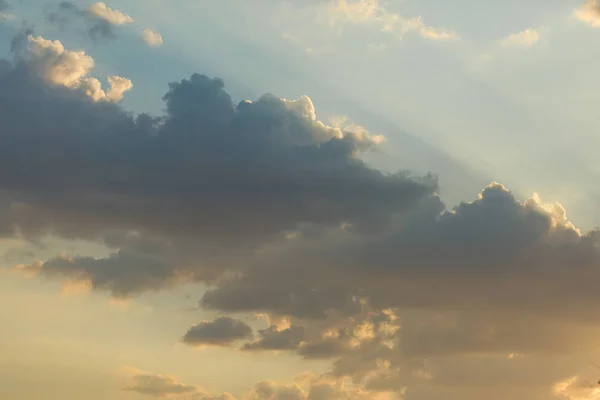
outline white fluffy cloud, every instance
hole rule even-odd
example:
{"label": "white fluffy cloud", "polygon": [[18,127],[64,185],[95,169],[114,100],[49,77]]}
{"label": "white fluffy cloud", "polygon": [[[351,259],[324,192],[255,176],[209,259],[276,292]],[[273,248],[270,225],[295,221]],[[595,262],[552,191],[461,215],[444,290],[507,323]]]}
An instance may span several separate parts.
{"label": "white fluffy cloud", "polygon": [[151,47],[154,47],[159,46],[163,44],[163,38],[161,34],[157,32],[150,29],[145,29],[141,34],[141,36],[144,42]]}
{"label": "white fluffy cloud", "polygon": [[116,76],[108,76],[110,88],[106,93],[102,88],[99,80],[89,76],[94,67],[94,59],[83,51],[67,51],[59,40],[52,41],[41,37],[34,37],[30,35],[28,39],[29,44],[28,65],[39,76],[46,81],[55,85],[60,85],[72,89],[80,89],[95,101],[104,101],[117,102],[122,100],[124,93],[133,87],[132,82],[128,79]]}
{"label": "white fluffy cloud", "polygon": [[133,18],[130,16],[118,10],[113,9],[108,6],[103,2],[97,2],[89,7],[88,11],[92,14],[101,19],[113,25],[123,25],[128,24],[133,22]]}

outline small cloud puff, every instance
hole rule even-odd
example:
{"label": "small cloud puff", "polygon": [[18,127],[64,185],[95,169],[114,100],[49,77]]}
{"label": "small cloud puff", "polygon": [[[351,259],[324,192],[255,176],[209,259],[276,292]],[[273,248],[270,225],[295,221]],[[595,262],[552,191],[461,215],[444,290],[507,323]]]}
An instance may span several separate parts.
{"label": "small cloud puff", "polygon": [[4,0],[0,0],[0,21],[12,19],[14,16],[10,12],[12,8],[10,4],[9,4]]}
{"label": "small cloud puff", "polygon": [[157,32],[150,29],[145,29],[141,34],[142,39],[148,46],[153,47],[159,46],[163,44],[163,38],[161,34]]}

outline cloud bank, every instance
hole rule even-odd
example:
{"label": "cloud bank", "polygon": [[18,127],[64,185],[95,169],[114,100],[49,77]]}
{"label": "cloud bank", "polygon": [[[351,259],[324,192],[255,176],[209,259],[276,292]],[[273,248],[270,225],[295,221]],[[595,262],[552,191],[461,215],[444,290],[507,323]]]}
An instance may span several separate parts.
{"label": "cloud bank", "polygon": [[[27,53],[13,61],[0,63],[0,236],[34,241],[46,235],[101,241],[113,251],[105,258],[63,255],[18,267],[28,274],[86,284],[120,299],[193,281],[208,287],[199,302],[204,308],[226,314],[268,316],[268,323],[254,334],[247,324],[228,315],[198,324],[181,333],[183,342],[195,346],[228,346],[248,352],[285,351],[303,358],[331,361],[326,382],[351,381],[357,391],[340,397],[395,392],[421,398],[479,399],[487,392],[489,399],[545,399],[554,384],[572,375],[573,361],[547,362],[569,355],[594,353],[600,324],[595,311],[600,298],[596,283],[600,277],[599,232],[581,232],[571,224],[561,204],[546,204],[536,195],[521,202],[502,184],[492,182],[473,200],[449,210],[439,198],[434,177],[383,173],[360,159],[381,141],[363,130],[342,129],[322,123],[309,96],[290,101],[267,93],[255,101],[233,102],[222,80],[197,74],[167,86],[164,116],[132,115],[115,103],[129,84],[114,77],[104,99],[88,78],[94,61],[83,52],[68,51],[58,42],[29,36]],[[143,374],[129,389],[158,396],[193,389],[176,381]],[[254,398],[311,398],[312,389],[269,383],[254,388]],[[334,383],[315,392],[314,396],[337,396]]]}
{"label": "cloud bank", "polygon": [[115,25],[123,25],[128,24],[133,22],[133,18],[126,14],[118,10],[113,9],[109,7],[103,2],[97,2],[89,7],[88,10],[90,14],[96,16],[96,17],[105,21],[110,24]]}
{"label": "cloud bank", "polygon": [[108,82],[111,88],[106,92],[102,89],[100,81],[95,78],[88,76],[94,67],[94,59],[82,51],[72,51],[66,50],[60,41],[52,41],[39,37],[34,37],[30,35],[27,39],[29,43],[28,52],[23,56],[27,58],[27,66],[31,72],[51,84],[79,90],[83,92],[95,101],[102,101],[117,102],[122,100],[124,94],[134,86],[129,79],[116,76],[108,76]]}
{"label": "cloud bank", "polygon": [[12,6],[5,0],[0,0],[0,21],[10,19],[13,15],[11,14],[12,8]]}

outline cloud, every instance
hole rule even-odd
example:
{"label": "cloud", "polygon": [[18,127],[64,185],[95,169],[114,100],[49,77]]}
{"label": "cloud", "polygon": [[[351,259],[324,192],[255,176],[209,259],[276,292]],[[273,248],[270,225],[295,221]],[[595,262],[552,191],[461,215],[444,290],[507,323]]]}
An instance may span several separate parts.
{"label": "cloud", "polygon": [[583,22],[591,26],[600,28],[600,2],[597,0],[585,0],[583,4],[579,8],[574,11],[574,16]]}
{"label": "cloud", "polygon": [[145,29],[141,34],[141,36],[145,43],[151,47],[154,47],[159,46],[163,44],[163,38],[161,34],[150,29]]}
{"label": "cloud", "polygon": [[117,102],[121,101],[125,93],[133,88],[133,84],[129,79],[117,76],[108,76],[108,80],[110,87],[109,91],[106,94],[106,100],[113,102]]}
{"label": "cloud", "polygon": [[290,326],[282,329],[273,325],[265,329],[258,331],[260,338],[258,341],[246,343],[243,347],[244,350],[290,350],[297,349],[304,339],[304,328],[297,326]]}
{"label": "cloud", "polygon": [[252,330],[250,326],[244,322],[227,317],[222,317],[212,321],[203,321],[196,325],[192,326],[182,338],[182,342],[189,345],[198,347],[207,346],[222,346],[224,347],[231,346],[234,342],[252,337]]}
{"label": "cloud", "polygon": [[286,349],[306,358],[328,358],[334,360],[332,374],[339,376],[349,376],[364,387],[373,390],[397,390],[408,385],[422,386],[431,374],[439,380],[452,373],[451,369],[424,369],[420,362],[449,358],[459,360],[469,356],[507,358],[507,354],[517,353],[540,357],[568,353],[578,353],[593,349],[599,322],[593,315],[594,305],[599,299],[593,283],[600,275],[600,251],[597,231],[583,234],[569,223],[562,206],[545,204],[536,196],[519,203],[503,185],[491,184],[474,202],[462,204],[452,211],[445,211],[439,200],[431,198],[398,222],[387,234],[366,237],[347,230],[336,230],[326,233],[300,232],[252,268],[246,268],[242,277],[225,279],[204,295],[202,306],[224,312],[258,312],[289,316],[298,335],[292,336],[290,330],[271,328],[260,332],[261,340],[246,345],[246,349]]}
{"label": "cloud", "polygon": [[[258,382],[248,389],[240,398],[246,400],[376,400],[378,394],[345,385],[345,381],[329,377],[305,374],[298,377],[289,383],[269,381],[262,381]],[[122,371],[133,380],[132,384],[126,385],[124,390],[133,391],[158,398],[178,398],[185,396],[198,400],[235,400],[234,396],[227,392],[219,394],[209,393],[200,387],[183,384],[175,377],[156,374],[141,371],[135,368],[127,367]]]}
{"label": "cloud", "polygon": [[539,41],[540,37],[539,33],[536,29],[528,28],[518,33],[512,34],[501,40],[500,43],[503,46],[526,46],[524,47],[535,45]]}
{"label": "cloud", "polygon": [[298,382],[289,384],[270,381],[263,381],[259,382],[250,390],[244,395],[244,399],[251,400],[367,400],[374,399],[376,395],[360,389],[346,387],[343,381],[331,378],[308,375],[297,380]]}
{"label": "cloud", "polygon": [[121,25],[128,24],[133,22],[133,18],[126,14],[118,10],[113,9],[109,7],[103,2],[97,2],[89,7],[88,11],[93,15],[113,25]]}
{"label": "cloud", "polygon": [[108,76],[110,88],[107,93],[102,89],[101,84],[97,79],[88,76],[94,67],[94,59],[82,51],[72,51],[66,50],[60,41],[52,41],[39,37],[34,37],[28,36],[29,47],[27,56],[27,64],[31,72],[38,76],[48,83],[65,87],[71,89],[79,89],[95,101],[103,101],[118,102],[123,98],[123,94],[132,88],[132,82],[128,79],[116,76]]}
{"label": "cloud", "polygon": [[201,393],[201,388],[180,382],[176,377],[149,373],[133,368],[124,368],[125,373],[131,376],[132,383],[125,386],[124,390],[138,393],[158,398],[162,398],[174,396],[188,395],[192,395]]}
{"label": "cloud", "polygon": [[96,42],[101,40],[112,39],[116,38],[115,28],[133,22],[131,17],[117,10],[112,9],[102,2],[95,3],[87,9],[81,8],[77,4],[67,1],[61,1],[53,10],[49,8],[45,8],[45,16],[47,21],[64,29],[72,22],[74,18],[82,21],[85,25],[85,31],[90,38]]}
{"label": "cloud", "polygon": [[446,30],[426,25],[421,17],[417,17],[409,19],[394,18],[394,22],[385,26],[384,30],[392,32],[399,32],[403,34],[410,32],[416,32],[424,38],[432,40],[448,40],[457,39],[460,37],[455,32],[447,31]]}
{"label": "cloud", "polygon": [[[578,366],[562,356],[595,353],[600,325],[595,308],[600,300],[596,285],[600,275],[600,237],[597,231],[581,232],[570,223],[561,204],[545,204],[537,195],[520,202],[503,184],[491,183],[473,200],[448,210],[436,193],[435,178],[382,173],[359,158],[381,141],[363,130],[323,124],[307,95],[293,101],[266,94],[255,101],[233,102],[220,79],[197,74],[169,85],[164,116],[132,115],[110,101],[94,101],[86,91],[93,60],[83,52],[69,52],[60,43],[30,36],[28,54],[2,66],[0,76],[0,228],[1,236],[35,240],[46,235],[103,242],[112,252],[106,257],[64,255],[19,266],[20,271],[42,277],[80,283],[120,298],[194,281],[208,287],[200,302],[205,309],[239,315],[268,314],[270,319],[255,339],[246,323],[226,317],[194,326],[184,336],[190,344],[230,345],[239,341],[243,351],[286,351],[304,358],[331,361],[327,377],[335,382],[349,380],[365,394],[409,391],[413,397],[479,399],[485,390],[496,398],[535,399],[530,392],[544,393]],[[254,396],[310,398],[310,388],[266,383],[254,389]],[[148,376],[145,385],[134,383],[130,388],[163,387]],[[123,82],[115,80],[112,87],[122,88]]]}
{"label": "cloud", "polygon": [[14,17],[12,13],[11,15],[12,6],[4,0],[0,0],[0,21],[5,20],[11,19]]}
{"label": "cloud", "polygon": [[567,400],[592,400],[600,398],[600,388],[594,385],[587,385],[582,383],[578,377],[571,377],[555,384],[553,388],[553,394],[558,397]]}
{"label": "cloud", "polygon": [[398,13],[389,10],[380,4],[379,0],[337,0],[329,3],[327,10],[327,18],[330,25],[333,26],[341,24],[372,24],[379,27],[381,31],[390,33],[402,38],[405,34],[415,32],[425,39],[436,40],[442,40],[457,39],[458,35],[456,33],[426,25],[421,17],[406,18]]}
{"label": "cloud", "polygon": [[[260,246],[303,224],[335,226],[348,222],[365,231],[381,229],[392,214],[401,213],[436,188],[432,178],[412,178],[404,174],[386,174],[369,167],[358,157],[381,140],[361,131],[348,132],[318,122],[312,101],[305,96],[293,101],[265,95],[255,102],[244,101],[234,105],[221,80],[199,75],[171,84],[165,98],[167,115],[157,119],[144,114],[134,118],[118,107],[106,107],[107,102],[86,103],[79,98],[78,92],[96,93],[86,75],[94,63],[84,52],[69,53],[58,43],[34,38],[35,51],[0,81],[4,125],[2,152],[5,162],[14,166],[7,171],[29,171],[5,177],[7,200],[12,206],[4,211],[5,229],[16,229],[27,238],[51,233],[66,237],[83,237],[106,242],[116,251],[109,258],[58,257],[33,268],[43,275],[90,280],[94,288],[107,290],[118,296],[169,286],[181,281],[215,279],[227,263],[237,263],[258,250]],[[23,139],[38,141],[44,150],[33,155]],[[122,90],[113,89],[105,97],[114,99]],[[113,88],[122,88],[122,81],[113,81]],[[67,148],[73,149],[72,157],[64,157]],[[65,63],[69,68],[55,68]]]}

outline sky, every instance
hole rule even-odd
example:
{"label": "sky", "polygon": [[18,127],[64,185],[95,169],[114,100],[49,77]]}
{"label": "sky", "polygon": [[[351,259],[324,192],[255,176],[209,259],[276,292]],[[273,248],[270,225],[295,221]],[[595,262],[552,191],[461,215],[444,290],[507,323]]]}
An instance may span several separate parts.
{"label": "sky", "polygon": [[599,163],[594,149],[600,148],[596,106],[600,98],[599,80],[600,0],[509,0],[501,2],[466,0],[143,0],[86,1],[0,0],[0,363],[0,398],[31,400],[137,400],[150,399],[257,400],[550,400],[600,400],[600,319],[598,315],[600,267]]}

